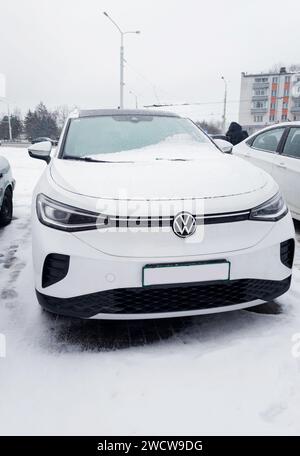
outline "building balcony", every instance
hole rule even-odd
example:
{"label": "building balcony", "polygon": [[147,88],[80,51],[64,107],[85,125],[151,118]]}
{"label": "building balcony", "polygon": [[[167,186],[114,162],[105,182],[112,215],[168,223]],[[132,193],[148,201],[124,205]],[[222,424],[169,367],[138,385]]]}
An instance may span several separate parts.
{"label": "building balcony", "polygon": [[252,106],[251,110],[251,114],[264,114],[268,112],[268,108],[267,107],[261,108],[253,108]]}
{"label": "building balcony", "polygon": [[269,96],[268,98],[268,95],[253,95],[252,97],[252,101],[263,101],[268,100]]}
{"label": "building balcony", "polygon": [[269,82],[254,82],[253,85],[253,89],[265,89],[269,88],[270,84]]}

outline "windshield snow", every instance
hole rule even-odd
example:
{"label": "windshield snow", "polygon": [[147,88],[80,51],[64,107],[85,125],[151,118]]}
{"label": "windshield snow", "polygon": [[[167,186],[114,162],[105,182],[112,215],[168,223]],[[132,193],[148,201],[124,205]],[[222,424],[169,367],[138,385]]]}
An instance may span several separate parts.
{"label": "windshield snow", "polygon": [[118,116],[100,116],[75,119],[71,120],[63,152],[63,158],[89,158],[98,161],[127,161],[138,159],[188,159],[195,158],[204,150],[203,145],[210,145],[214,149],[212,143],[204,133],[189,120],[175,117],[138,115],[140,116],[116,115]]}

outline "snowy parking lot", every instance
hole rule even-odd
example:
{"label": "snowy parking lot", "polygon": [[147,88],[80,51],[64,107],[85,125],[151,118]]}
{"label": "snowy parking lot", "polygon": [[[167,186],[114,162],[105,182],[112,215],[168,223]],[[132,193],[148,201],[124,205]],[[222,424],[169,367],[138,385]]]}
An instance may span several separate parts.
{"label": "snowy parking lot", "polygon": [[31,259],[30,207],[32,190],[46,164],[29,158],[25,148],[0,147],[0,154],[9,159],[17,182],[14,198],[15,210],[13,224],[0,231],[0,333],[6,341],[6,356],[0,351],[0,435],[60,435],[167,434],[171,435],[258,434],[300,434],[300,350],[295,343],[300,337],[300,224],[295,225],[298,239],[293,283],[290,291],[278,301],[257,309],[183,319],[139,322],[117,322],[85,321],[54,317],[42,312],[35,297]]}

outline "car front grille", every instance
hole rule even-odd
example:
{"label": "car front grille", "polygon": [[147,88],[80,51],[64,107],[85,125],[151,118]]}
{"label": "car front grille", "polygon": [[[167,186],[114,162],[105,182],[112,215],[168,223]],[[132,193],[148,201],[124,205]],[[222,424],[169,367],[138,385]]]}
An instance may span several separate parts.
{"label": "car front grille", "polygon": [[270,301],[286,292],[290,288],[291,276],[282,281],[277,281],[250,279],[234,280],[230,281],[197,283],[192,285],[161,286],[138,288],[127,288],[111,290],[71,298],[63,299],[47,296],[37,292],[38,299],[42,307],[54,313],[85,318],[92,317],[99,313],[110,314],[141,314],[164,313],[208,309],[245,303],[256,300]]}
{"label": "car front grille", "polygon": [[[142,228],[143,227],[168,227],[173,226],[174,216],[117,216],[101,214],[99,219],[104,222],[99,225],[99,228],[120,227]],[[249,218],[250,211],[244,211],[240,212],[227,213],[213,214],[194,215],[197,225],[206,224],[210,224],[229,223],[248,220]]]}

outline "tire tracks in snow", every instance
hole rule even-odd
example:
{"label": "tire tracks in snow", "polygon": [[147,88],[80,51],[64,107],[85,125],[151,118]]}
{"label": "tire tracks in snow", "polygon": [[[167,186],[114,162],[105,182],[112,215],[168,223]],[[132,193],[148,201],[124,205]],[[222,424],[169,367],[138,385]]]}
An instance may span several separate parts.
{"label": "tire tracks in snow", "polygon": [[1,230],[0,243],[1,247],[0,262],[0,305],[6,308],[14,308],[16,305],[16,299],[18,298],[17,281],[23,269],[26,265],[26,261],[21,257],[23,257],[22,253],[31,240],[30,214],[26,214],[26,216],[13,220],[11,225],[8,226]]}

